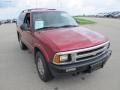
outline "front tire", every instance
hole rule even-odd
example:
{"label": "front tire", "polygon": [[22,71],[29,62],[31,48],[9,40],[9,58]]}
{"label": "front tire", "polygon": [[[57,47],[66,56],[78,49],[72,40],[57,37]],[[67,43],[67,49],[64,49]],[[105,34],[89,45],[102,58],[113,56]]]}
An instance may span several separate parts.
{"label": "front tire", "polygon": [[38,73],[39,76],[42,81],[47,82],[53,79],[53,77],[49,69],[46,61],[43,55],[38,51],[38,53],[37,51],[35,57],[36,61],[36,65]]}

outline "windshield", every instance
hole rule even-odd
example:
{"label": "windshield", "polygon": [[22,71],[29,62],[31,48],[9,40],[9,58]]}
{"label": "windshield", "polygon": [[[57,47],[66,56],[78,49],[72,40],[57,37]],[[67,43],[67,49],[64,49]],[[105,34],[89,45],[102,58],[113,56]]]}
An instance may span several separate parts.
{"label": "windshield", "polygon": [[50,27],[48,28],[53,27],[51,28],[56,27],[63,27],[61,26],[65,27],[64,26],[68,27],[73,26],[78,26],[78,25],[74,19],[69,15],[65,12],[57,11],[50,11],[46,12],[34,12],[32,16],[33,21],[32,19],[33,22],[33,28],[37,30],[40,29],[45,28],[45,27],[47,28]]}

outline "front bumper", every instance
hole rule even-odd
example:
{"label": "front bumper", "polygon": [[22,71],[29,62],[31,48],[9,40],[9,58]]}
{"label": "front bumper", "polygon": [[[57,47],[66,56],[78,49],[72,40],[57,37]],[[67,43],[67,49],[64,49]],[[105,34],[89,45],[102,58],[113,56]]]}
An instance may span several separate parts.
{"label": "front bumper", "polygon": [[[96,63],[99,64],[101,64],[101,68],[103,68],[103,66],[104,66],[106,62],[109,58],[111,55],[112,51],[110,50],[108,50],[105,54],[99,57],[89,60],[85,62],[81,62],[72,64],[64,65],[59,65],[51,64],[53,63],[48,64],[51,71],[53,75],[69,74],[71,73],[72,75],[72,73],[83,72],[92,72],[93,70],[92,71],[90,66]],[[92,69],[94,69],[93,67]]]}

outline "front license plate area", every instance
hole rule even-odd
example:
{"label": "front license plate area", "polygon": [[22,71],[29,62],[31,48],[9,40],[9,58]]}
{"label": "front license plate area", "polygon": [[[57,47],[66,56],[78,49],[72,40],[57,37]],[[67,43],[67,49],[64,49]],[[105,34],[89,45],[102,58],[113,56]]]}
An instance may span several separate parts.
{"label": "front license plate area", "polygon": [[103,63],[102,62],[98,62],[96,63],[95,63],[91,65],[90,66],[90,72],[96,71],[97,70],[101,68],[103,68]]}
{"label": "front license plate area", "polygon": [[70,68],[65,70],[67,71],[65,72],[71,72],[76,70],[76,68]]}

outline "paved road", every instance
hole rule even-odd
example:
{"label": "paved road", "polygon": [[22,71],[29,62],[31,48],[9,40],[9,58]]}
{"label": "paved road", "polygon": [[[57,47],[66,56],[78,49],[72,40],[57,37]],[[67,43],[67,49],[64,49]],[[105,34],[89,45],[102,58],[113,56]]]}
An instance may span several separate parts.
{"label": "paved road", "polygon": [[17,41],[16,30],[16,28],[14,24],[10,24],[2,25],[0,27],[0,90],[120,90],[120,20],[110,19],[103,19],[89,18],[87,19],[91,19],[97,22],[97,24],[91,25],[86,25],[84,26],[100,32],[108,36],[109,37],[111,42],[112,42],[111,49],[113,50],[113,54],[112,56],[105,66],[104,69],[102,69],[92,73],[93,74],[82,74],[78,76],[74,77],[70,75],[71,76],[68,76],[56,78],[52,81],[47,83],[42,82],[39,78],[37,74],[35,66],[34,61],[33,55],[28,51],[21,51],[19,47],[19,45]]}

